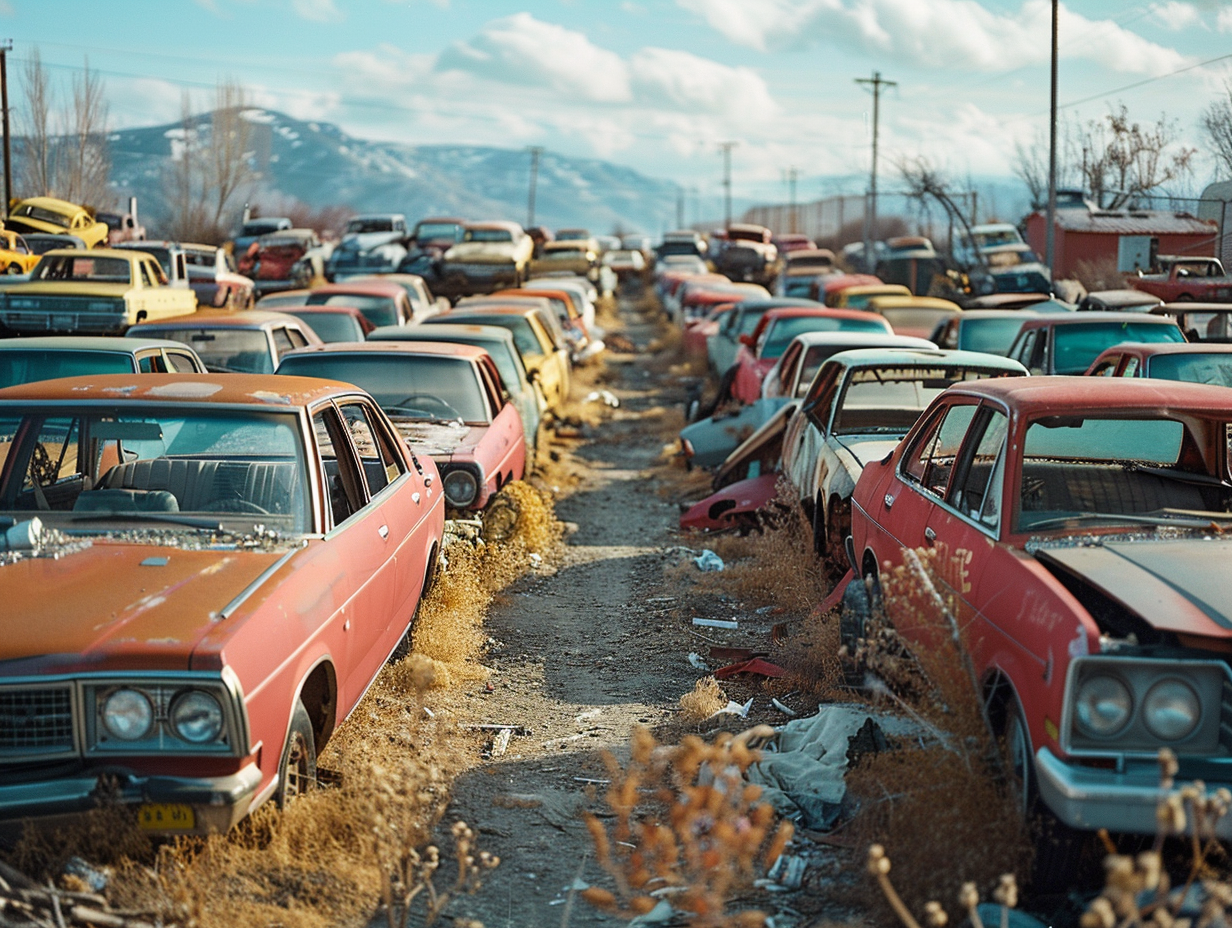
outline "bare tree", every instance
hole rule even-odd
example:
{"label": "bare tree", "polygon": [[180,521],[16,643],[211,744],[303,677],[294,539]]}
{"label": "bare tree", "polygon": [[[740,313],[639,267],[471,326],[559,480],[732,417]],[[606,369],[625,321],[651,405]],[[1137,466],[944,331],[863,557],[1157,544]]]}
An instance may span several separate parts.
{"label": "bare tree", "polygon": [[248,191],[256,179],[250,163],[251,124],[244,114],[247,104],[244,87],[232,80],[225,80],[217,86],[214,110],[212,114],[208,147],[205,153],[207,181],[210,188],[214,207],[213,224],[221,229],[227,211],[237,194]]}
{"label": "bare tree", "polygon": [[1232,81],[1225,81],[1223,95],[1215,99],[1204,111],[1201,117],[1201,124],[1211,145],[1211,151],[1216,160],[1220,172],[1227,177],[1232,177]]}
{"label": "bare tree", "polygon": [[1048,141],[1043,132],[1037,129],[1030,144],[1024,145],[1021,140],[1016,141],[1014,156],[1011,166],[1012,172],[1022,180],[1027,187],[1030,195],[1032,209],[1042,209],[1046,206],[1048,199],[1049,167],[1048,162]]}
{"label": "bare tree", "polygon": [[1102,208],[1117,209],[1188,174],[1196,149],[1176,147],[1177,123],[1163,115],[1154,125],[1144,127],[1130,119],[1126,105],[1122,104],[1100,120],[1091,120],[1079,130],[1076,140],[1081,156],[1080,170],[1085,188]]}
{"label": "bare tree", "polygon": [[39,51],[36,46],[30,53],[22,70],[22,92],[25,106],[18,110],[15,118],[22,164],[17,179],[22,196],[45,196],[54,193],[55,155],[52,122],[52,90],[47,72],[42,65]]}
{"label": "bare tree", "polygon": [[66,176],[60,185],[69,201],[84,204],[103,205],[109,202],[112,195],[108,187],[110,160],[107,137],[108,107],[103,83],[97,72],[91,72],[87,59],[82,71],[74,77],[72,94],[71,131],[65,140],[66,146],[71,146],[65,165]]}
{"label": "bare tree", "polygon": [[171,138],[171,156],[164,180],[165,197],[170,214],[166,225],[168,237],[175,240],[209,242],[217,237],[217,229],[207,221],[204,194],[204,184],[198,150],[198,119],[193,115],[189,96],[186,91],[181,98],[181,127]]}

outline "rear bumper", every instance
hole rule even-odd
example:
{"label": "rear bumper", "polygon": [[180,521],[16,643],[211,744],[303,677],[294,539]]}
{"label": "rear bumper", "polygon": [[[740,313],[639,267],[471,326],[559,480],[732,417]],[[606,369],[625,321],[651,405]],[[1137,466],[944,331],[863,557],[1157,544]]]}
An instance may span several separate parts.
{"label": "rear bumper", "polygon": [[[1160,789],[1158,766],[1153,763],[1140,765],[1121,773],[1108,769],[1075,765],[1059,758],[1046,747],[1041,747],[1035,755],[1035,767],[1040,797],[1057,818],[1073,828],[1085,830],[1107,829],[1113,832],[1135,834],[1153,834],[1157,832],[1156,810],[1161,800],[1169,794]],[[1221,839],[1232,839],[1232,817],[1224,816],[1215,827]],[[1208,792],[1225,785],[1232,788],[1232,767],[1229,767],[1227,781],[1206,783]]]}
{"label": "rear bumper", "polygon": [[262,775],[255,763],[250,763],[237,772],[226,776],[203,778],[163,776],[107,775],[84,775],[0,786],[0,832],[16,831],[28,820],[50,826],[61,820],[70,820],[107,802],[132,807],[135,816],[143,804],[189,805],[194,811],[194,827],[187,829],[167,829],[168,833],[205,834],[226,832],[248,813],[261,784]]}

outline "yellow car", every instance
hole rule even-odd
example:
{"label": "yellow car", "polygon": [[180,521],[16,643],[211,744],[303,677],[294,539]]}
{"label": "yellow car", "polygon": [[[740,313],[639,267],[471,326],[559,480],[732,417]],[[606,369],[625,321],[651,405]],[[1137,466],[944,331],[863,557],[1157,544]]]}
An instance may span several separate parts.
{"label": "yellow car", "polygon": [[95,219],[93,215],[81,206],[51,197],[35,197],[21,201],[13,206],[5,223],[7,229],[20,233],[33,233],[72,234],[82,239],[89,249],[108,243],[108,227]]}
{"label": "yellow car", "polygon": [[7,230],[0,230],[0,269],[3,273],[13,275],[29,273],[38,262],[39,256],[32,253],[22,236],[15,232]]}

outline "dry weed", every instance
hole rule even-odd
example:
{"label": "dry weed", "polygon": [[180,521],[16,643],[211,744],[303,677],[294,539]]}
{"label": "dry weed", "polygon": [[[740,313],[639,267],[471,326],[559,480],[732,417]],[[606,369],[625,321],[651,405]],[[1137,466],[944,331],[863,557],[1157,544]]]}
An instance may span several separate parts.
{"label": "dry weed", "polygon": [[813,554],[812,530],[797,507],[793,507],[784,518],[781,525],[768,527],[762,534],[711,536],[707,543],[726,563],[725,571],[704,575],[725,591],[746,601],[773,605],[798,614],[806,614],[829,593],[830,587],[823,569]]}
{"label": "dry weed", "polygon": [[710,718],[727,705],[728,699],[721,689],[715,677],[708,676],[698,680],[693,690],[683,695],[679,701],[682,719],[691,722],[700,722]]}
{"label": "dry weed", "polygon": [[623,768],[609,753],[604,758],[612,781],[604,799],[613,816],[610,827],[593,814],[586,819],[599,862],[614,882],[615,892],[593,886],[581,894],[592,905],[628,918],[646,914],[666,899],[677,910],[689,914],[691,926],[751,928],[765,924],[765,913],[750,910],[728,912],[734,893],[750,885],[755,875],[773,864],[792,838],[794,828],[788,820],[777,822],[773,806],[759,802],[761,788],[744,782],[743,773],[760,755],[749,745],[774,734],[766,725],[735,735],[721,733],[712,744],[690,735],[678,747],[660,748],[651,734],[641,726],[633,732],[629,765]]}

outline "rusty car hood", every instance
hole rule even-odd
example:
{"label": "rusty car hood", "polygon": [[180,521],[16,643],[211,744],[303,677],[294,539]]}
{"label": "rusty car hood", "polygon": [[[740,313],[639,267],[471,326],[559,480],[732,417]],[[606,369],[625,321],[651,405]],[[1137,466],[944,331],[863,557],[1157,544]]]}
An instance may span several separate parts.
{"label": "rusty car hood", "polygon": [[1126,539],[1120,536],[1113,538],[1088,537],[1077,543],[1044,543],[1027,547],[1042,563],[1059,568],[1084,581],[1138,615],[1160,631],[1232,639],[1232,604],[1227,595],[1226,565],[1232,560],[1232,539],[1192,537]]}
{"label": "rusty car hood", "polygon": [[97,538],[87,541],[74,540],[36,556],[0,564],[0,600],[5,603],[0,626],[0,665],[8,672],[66,672],[73,669],[188,669],[197,644],[210,633],[219,613],[280,558],[288,549],[195,548]]}
{"label": "rusty car hood", "polygon": [[488,428],[484,426],[471,426],[459,421],[421,421],[390,417],[400,433],[415,451],[427,454],[435,459],[451,460],[456,457],[472,458],[480,441]]}

